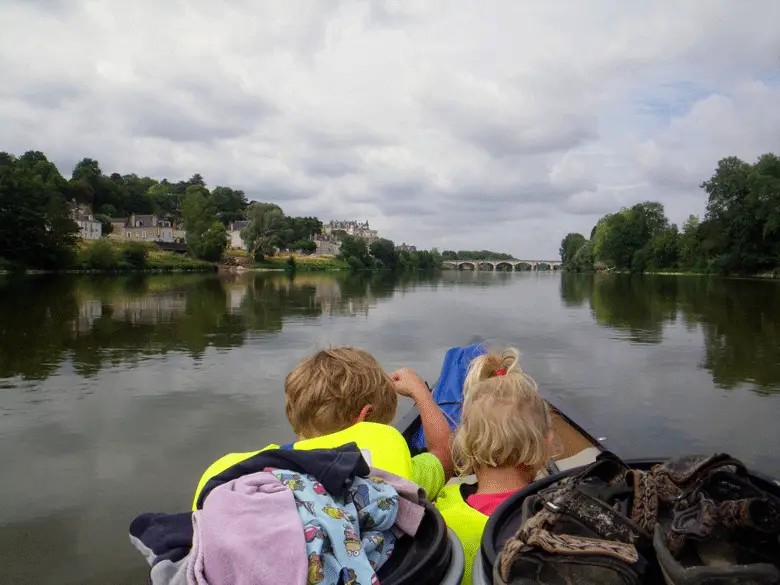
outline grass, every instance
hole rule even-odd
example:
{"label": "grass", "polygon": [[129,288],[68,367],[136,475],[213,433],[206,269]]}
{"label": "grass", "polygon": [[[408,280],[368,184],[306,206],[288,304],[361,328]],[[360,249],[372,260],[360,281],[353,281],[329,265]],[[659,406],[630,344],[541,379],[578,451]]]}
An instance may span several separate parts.
{"label": "grass", "polygon": [[92,241],[82,241],[79,245],[74,271],[107,272],[198,272],[213,271],[217,268],[214,263],[190,258],[184,255],[161,250],[153,242],[121,242],[105,238]]}
{"label": "grass", "polygon": [[296,271],[306,272],[325,271],[347,270],[348,266],[346,262],[340,260],[333,256],[311,256],[291,253],[293,254],[285,254],[273,257],[266,257],[263,262],[258,262],[253,265],[254,268],[285,270],[288,265],[288,258],[293,257],[295,261],[295,267]]}

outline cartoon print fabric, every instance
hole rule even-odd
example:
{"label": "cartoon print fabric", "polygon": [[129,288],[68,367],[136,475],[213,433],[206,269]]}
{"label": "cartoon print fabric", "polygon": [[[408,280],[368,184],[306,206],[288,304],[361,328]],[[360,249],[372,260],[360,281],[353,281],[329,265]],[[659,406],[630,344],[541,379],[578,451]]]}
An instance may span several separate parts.
{"label": "cartoon print fabric", "polygon": [[267,468],[284,485],[291,489],[303,524],[308,562],[308,585],[371,585],[379,582],[375,574],[392,554],[397,536],[394,527],[399,503],[397,491],[381,478],[374,476],[366,478],[356,477],[344,496],[340,498],[332,497],[313,476],[303,473]]}

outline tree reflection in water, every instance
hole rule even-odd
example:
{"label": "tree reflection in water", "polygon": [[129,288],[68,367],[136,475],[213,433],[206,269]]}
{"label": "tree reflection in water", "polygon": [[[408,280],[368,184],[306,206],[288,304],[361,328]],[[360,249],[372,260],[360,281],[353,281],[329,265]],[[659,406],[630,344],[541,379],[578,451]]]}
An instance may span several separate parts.
{"label": "tree reflection in water", "polygon": [[148,275],[91,277],[45,276],[14,279],[0,283],[0,378],[19,376],[26,379],[44,379],[53,374],[64,360],[71,359],[78,374],[92,376],[106,364],[133,363],[145,357],[175,351],[186,352],[198,360],[208,348],[226,349],[242,345],[250,332],[279,332],[289,319],[317,319],[323,315],[364,316],[378,300],[390,298],[398,287],[415,287],[421,278],[417,275],[397,275],[390,273],[371,273],[360,275],[303,274],[292,278],[282,274],[247,273],[239,275]]}
{"label": "tree reflection in water", "polygon": [[770,394],[780,392],[780,282],[755,279],[734,279],[682,276],[603,274],[582,274],[564,273],[561,277],[560,294],[564,303],[571,307],[583,306],[588,300],[597,324],[622,332],[621,338],[634,343],[661,343],[665,325],[681,319],[690,326],[702,328],[706,356],[701,366],[708,370],[719,387],[730,388],[747,383],[757,392]]}

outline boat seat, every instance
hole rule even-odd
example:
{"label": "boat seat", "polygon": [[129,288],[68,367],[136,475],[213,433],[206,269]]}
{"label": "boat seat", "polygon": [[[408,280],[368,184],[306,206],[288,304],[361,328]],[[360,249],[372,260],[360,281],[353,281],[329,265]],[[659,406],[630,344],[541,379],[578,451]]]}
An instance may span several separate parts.
{"label": "boat seat", "polygon": [[563,471],[593,463],[601,452],[601,450],[595,446],[593,447],[589,447],[572,456],[554,462],[559,471]]}

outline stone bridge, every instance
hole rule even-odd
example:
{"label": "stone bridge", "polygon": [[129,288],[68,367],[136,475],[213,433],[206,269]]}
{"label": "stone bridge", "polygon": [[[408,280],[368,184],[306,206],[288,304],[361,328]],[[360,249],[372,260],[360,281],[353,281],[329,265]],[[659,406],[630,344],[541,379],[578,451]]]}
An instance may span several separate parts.
{"label": "stone bridge", "polygon": [[516,260],[443,260],[443,266],[459,270],[467,269],[472,270],[486,270],[493,271],[498,270],[521,271],[537,270],[548,271],[558,271],[561,267],[561,261],[551,260]]}

